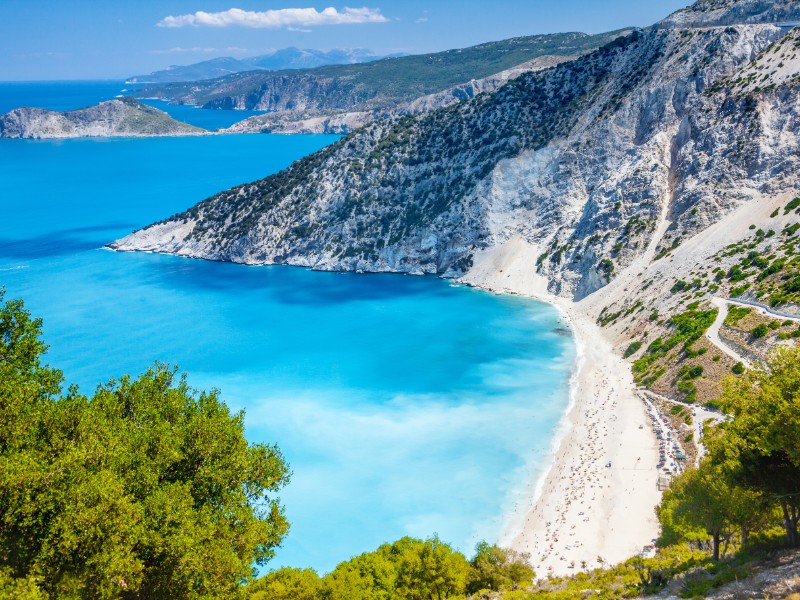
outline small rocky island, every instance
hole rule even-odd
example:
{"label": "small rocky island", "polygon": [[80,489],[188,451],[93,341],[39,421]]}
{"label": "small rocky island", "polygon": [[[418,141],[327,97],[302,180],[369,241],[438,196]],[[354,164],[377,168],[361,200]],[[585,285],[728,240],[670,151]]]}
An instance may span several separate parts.
{"label": "small rocky island", "polygon": [[174,119],[165,112],[146,105],[132,98],[120,97],[94,106],[70,111],[62,112],[27,107],[17,108],[0,116],[0,138],[29,138],[34,139],[123,136],[128,137],[182,136],[207,134],[206,130]]}

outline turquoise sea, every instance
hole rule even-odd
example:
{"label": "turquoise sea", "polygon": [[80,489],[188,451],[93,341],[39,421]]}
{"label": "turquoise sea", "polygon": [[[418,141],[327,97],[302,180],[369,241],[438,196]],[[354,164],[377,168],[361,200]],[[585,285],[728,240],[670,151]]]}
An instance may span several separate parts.
{"label": "turquoise sea", "polygon": [[[568,381],[574,354],[573,340],[559,331],[559,316],[551,306],[519,298],[496,296],[431,277],[323,273],[288,267],[251,267],[148,254],[114,253],[101,246],[150,222],[172,214],[221,189],[268,175],[335,140],[334,136],[249,136],[155,139],[105,139],[50,141],[0,140],[0,281],[10,297],[23,297],[33,314],[43,317],[50,362],[87,393],[99,382],[124,373],[139,374],[156,360],[179,364],[195,388],[218,388],[231,408],[245,408],[248,438],[279,443],[295,475],[281,495],[293,528],[273,565],[311,566],[325,572],[342,560],[407,534],[422,537],[437,533],[467,553],[480,538],[496,541],[509,509],[543,465],[568,399]],[[60,98],[58,89],[42,84],[16,84],[14,99],[0,83],[4,104],[44,103],[42,96]],[[59,85],[87,105],[94,92],[86,84]]]}

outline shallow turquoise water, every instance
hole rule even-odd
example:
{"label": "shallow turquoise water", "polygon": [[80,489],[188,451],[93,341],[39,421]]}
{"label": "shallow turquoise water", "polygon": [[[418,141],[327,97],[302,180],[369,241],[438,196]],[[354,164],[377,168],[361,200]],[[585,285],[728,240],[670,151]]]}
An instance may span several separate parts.
{"label": "shallow turquoise water", "polygon": [[293,527],[275,563],[329,569],[341,560],[406,534],[426,536],[435,532],[467,552],[479,538],[495,539],[502,527],[502,515],[526,480],[541,466],[567,402],[567,382],[573,355],[572,340],[557,333],[558,316],[552,307],[518,298],[495,296],[432,278],[322,273],[287,267],[249,267],[156,255],[112,253],[100,247],[135,228],[174,213],[225,187],[259,178],[336,139],[330,136],[216,136],[199,138],[40,141],[0,140],[0,281],[10,297],[24,297],[31,311],[44,318],[50,361],[88,393],[100,381],[125,373],[140,373],[156,360],[179,364],[197,388],[217,387],[232,408],[245,408],[249,439],[278,442],[294,470],[293,482],[281,495]]}

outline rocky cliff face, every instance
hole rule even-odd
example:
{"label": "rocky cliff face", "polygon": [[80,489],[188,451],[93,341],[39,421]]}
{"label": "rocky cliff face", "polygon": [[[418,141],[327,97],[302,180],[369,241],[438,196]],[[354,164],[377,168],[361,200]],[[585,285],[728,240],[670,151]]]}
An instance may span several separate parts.
{"label": "rocky cliff face", "polygon": [[792,21],[800,19],[800,8],[795,0],[699,0],[689,7],[678,11],[660,23],[661,26],[672,27],[715,27],[736,24],[774,23],[782,21]]}
{"label": "rocky cliff face", "polygon": [[[454,277],[469,267],[473,253],[518,237],[540,249],[538,261],[530,266],[548,277],[551,291],[579,299],[599,288],[646,251],[659,250],[658,257],[757,194],[797,187],[798,128],[798,82],[783,68],[765,69],[761,56],[797,45],[795,36],[765,20],[790,18],[798,9],[789,2],[703,0],[654,27],[622,38],[594,53],[541,72],[525,74],[491,93],[417,117],[406,116],[375,122],[271,178],[219,194],[185,212],[114,243],[116,249],[161,251],[189,256],[258,264],[283,263],[326,269],[436,273]],[[762,84],[757,90],[738,85],[754,71]]]}
{"label": "rocky cliff face", "polygon": [[67,112],[58,112],[35,108],[18,108],[0,116],[0,137],[11,138],[61,138],[122,136],[137,137],[191,135],[207,133],[200,128],[177,121],[164,112],[145,105],[131,98],[122,98],[100,103],[95,106]]}

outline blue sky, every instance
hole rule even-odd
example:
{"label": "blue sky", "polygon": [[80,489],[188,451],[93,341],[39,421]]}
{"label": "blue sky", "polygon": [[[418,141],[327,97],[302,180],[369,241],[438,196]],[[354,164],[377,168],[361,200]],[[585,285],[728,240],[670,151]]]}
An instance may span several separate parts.
{"label": "blue sky", "polygon": [[294,46],[305,48],[361,47],[384,53],[396,52],[421,53],[460,47],[522,35],[568,31],[602,32],[630,25],[645,26],[688,4],[690,0],[361,0],[342,2],[251,0],[0,0],[0,80],[95,79],[115,79],[156,70],[171,64],[188,64],[219,56],[254,56],[275,48]]}

